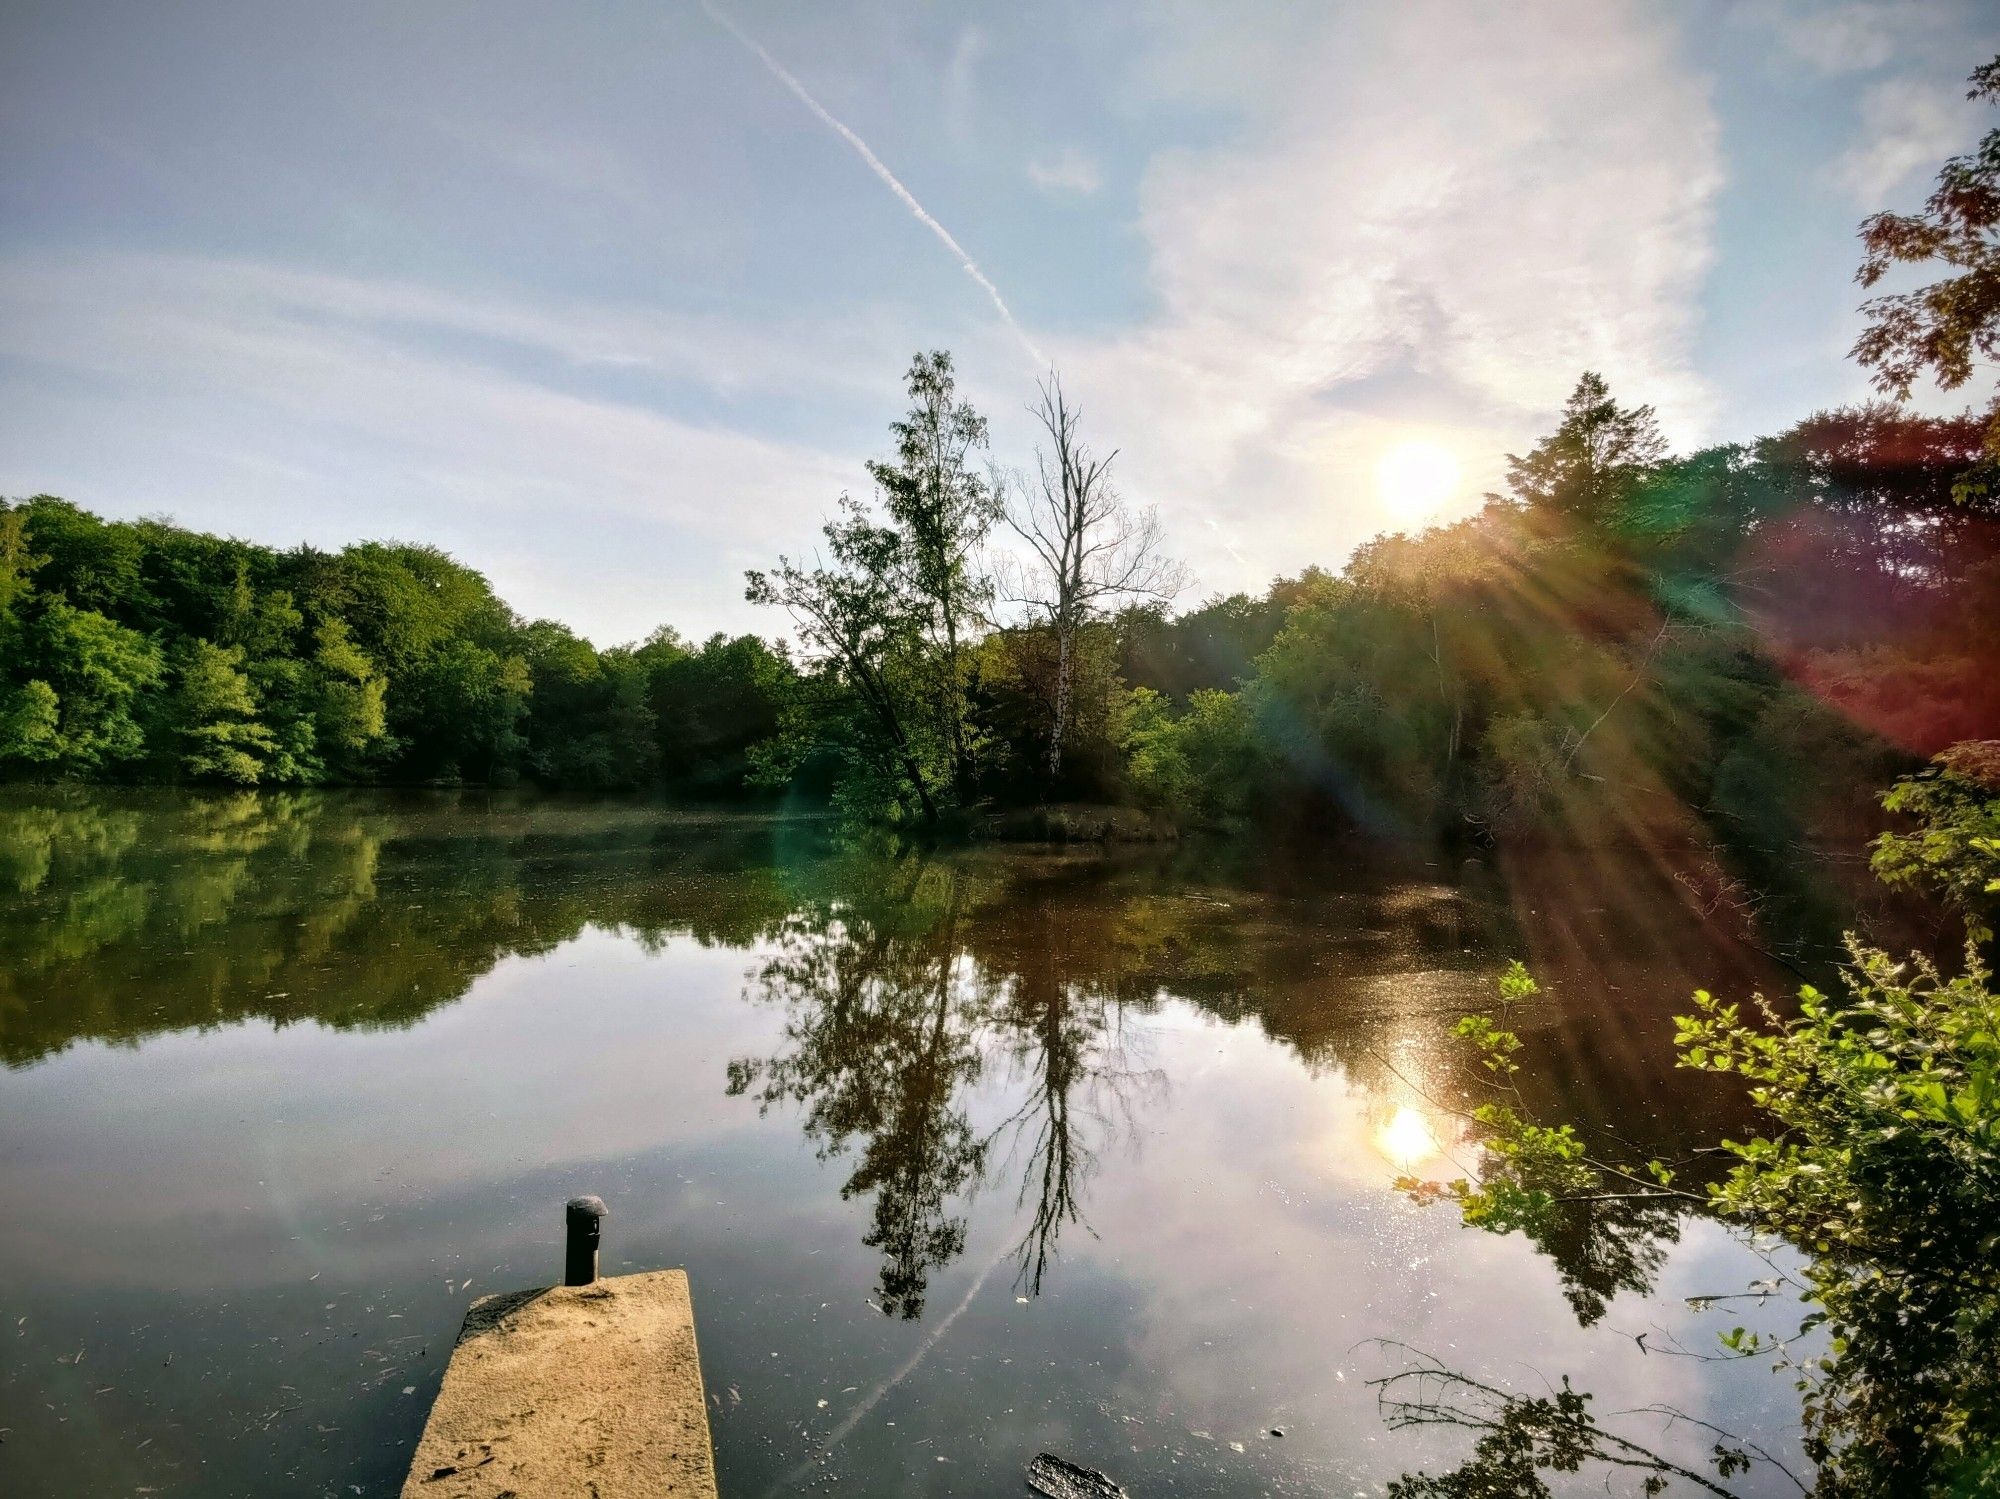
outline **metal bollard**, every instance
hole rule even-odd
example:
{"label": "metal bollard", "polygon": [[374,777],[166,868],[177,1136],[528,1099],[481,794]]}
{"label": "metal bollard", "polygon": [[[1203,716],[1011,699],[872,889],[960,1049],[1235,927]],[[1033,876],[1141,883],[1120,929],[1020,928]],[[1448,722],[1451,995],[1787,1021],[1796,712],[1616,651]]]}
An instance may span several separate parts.
{"label": "metal bollard", "polygon": [[603,1200],[593,1194],[571,1198],[566,1206],[566,1244],[564,1285],[583,1286],[593,1284],[598,1278],[598,1256],[601,1232],[601,1221],[608,1211]]}

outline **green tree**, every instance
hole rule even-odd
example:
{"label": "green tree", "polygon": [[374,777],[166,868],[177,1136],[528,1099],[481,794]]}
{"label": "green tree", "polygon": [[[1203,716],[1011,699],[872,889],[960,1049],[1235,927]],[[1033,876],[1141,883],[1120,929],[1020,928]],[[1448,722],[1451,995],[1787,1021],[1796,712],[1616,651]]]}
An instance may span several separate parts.
{"label": "green tree", "polygon": [[455,638],[436,650],[406,681],[407,720],[416,726],[403,762],[420,777],[439,780],[468,780],[490,784],[509,782],[517,775],[524,742],[519,729],[534,687],[528,663],[520,655],[504,654],[469,639]]}
{"label": "green tree", "polygon": [[[1794,1337],[1731,1328],[1720,1337],[1725,1356],[1770,1360],[1792,1375],[1802,1396],[1807,1452],[1818,1469],[1812,1492],[1823,1496],[1953,1495],[1991,1492],[2000,1445],[2000,1224],[2000,1000],[1976,948],[1969,949],[1955,975],[1920,954],[1904,961],[1854,942],[1839,994],[1803,987],[1791,1015],[1757,996],[1748,1010],[1698,991],[1693,1013],[1676,1021],[1680,1066],[1745,1082],[1762,1130],[1715,1147],[1730,1169],[1704,1187],[1683,1187],[1668,1162],[1629,1165],[1595,1157],[1574,1127],[1536,1122],[1518,1104],[1519,1038],[1489,1017],[1468,1017],[1459,1028],[1502,1093],[1473,1114],[1487,1136],[1477,1180],[1403,1184],[1421,1200],[1453,1200],[1472,1224],[1543,1240],[1552,1221],[1583,1204],[1701,1207],[1751,1234],[1789,1242],[1802,1258],[1778,1273],[1807,1307]],[[1953,859],[1934,847],[1933,875],[1957,887],[1992,869],[1974,838]],[[1503,1003],[1532,995],[1534,984],[1517,963],[1502,981]],[[1652,1267],[1638,1261],[1629,1285],[1649,1282]],[[1602,1447],[1582,1453],[1585,1460],[1608,1461]]]}
{"label": "green tree", "polygon": [[167,721],[173,745],[172,756],[177,771],[190,778],[253,786],[262,778],[266,761],[277,748],[274,734],[258,718],[258,703],[242,667],[243,649],[196,638],[187,642],[175,663],[175,686],[167,706]]}
{"label": "green tree", "polygon": [[1213,689],[1196,690],[1178,717],[1159,693],[1143,687],[1132,690],[1122,726],[1121,741],[1127,757],[1126,774],[1132,790],[1144,804],[1157,806],[1198,821],[1219,822],[1245,815],[1263,772],[1249,712],[1241,696]]}
{"label": "green tree", "polygon": [[134,528],[105,521],[62,499],[40,494],[24,502],[27,536],[41,558],[34,586],[43,593],[61,595],[71,606],[94,611],[128,624],[144,617],[149,603],[142,577],[143,542]]}
{"label": "green tree", "polygon": [[1529,507],[1593,525],[1609,523],[1634,487],[1664,459],[1668,451],[1651,406],[1622,407],[1613,399],[1605,379],[1593,372],[1584,372],[1567,401],[1558,428],[1524,456],[1507,454],[1509,487],[1515,498]]}
{"label": "green tree", "polygon": [[386,749],[386,678],[350,637],[345,622],[335,616],[321,621],[314,633],[312,722],[314,741],[328,774],[338,780],[357,780],[369,770],[378,751]]}
{"label": "green tree", "polygon": [[33,575],[46,559],[32,552],[28,531],[28,515],[25,509],[0,501],[0,645],[5,645],[16,621],[18,607],[33,589]]}
{"label": "green tree", "polygon": [[0,689],[0,765],[41,766],[59,759],[63,751],[59,698],[47,682],[32,678],[16,688]]}
{"label": "green tree", "polygon": [[822,528],[833,564],[802,565],[782,556],[773,572],[750,571],[745,595],[752,603],[784,607],[799,631],[800,642],[853,697],[861,713],[810,715],[806,698],[791,718],[789,764],[801,763],[816,745],[828,742],[823,729],[842,727],[858,730],[862,737],[849,747],[861,757],[855,768],[894,788],[893,800],[907,800],[925,823],[937,822],[940,760],[948,774],[949,754],[926,727],[937,724],[920,694],[930,678],[921,663],[924,619],[903,584],[908,562],[903,538],[895,529],[874,523],[856,502],[843,495],[840,514]]}
{"label": "green tree", "polygon": [[971,455],[987,445],[987,423],[970,404],[957,399],[951,354],[935,351],[914,357],[906,378],[912,406],[906,418],[890,424],[898,452],[894,462],[871,462],[867,467],[882,491],[887,513],[904,538],[910,586],[923,610],[926,631],[937,657],[936,711],[950,749],[952,784],[961,803],[970,799],[973,776],[973,736],[968,714],[966,637],[985,616],[992,597],[991,583],[974,568],[976,556],[1001,511],[992,487],[971,468]]}
{"label": "green tree", "polygon": [[1899,780],[1882,801],[1887,810],[1908,816],[1916,827],[1883,832],[1873,843],[1872,866],[1878,876],[1891,885],[1921,885],[1939,892],[1965,915],[1972,941],[1992,942],[2000,892],[2000,740],[1962,742],[1937,755],[1926,771]]}
{"label": "green tree", "polygon": [[38,757],[62,774],[84,776],[118,767],[139,757],[145,749],[145,736],[137,712],[143,694],[163,679],[161,651],[152,641],[92,610],[77,609],[58,597],[44,600],[25,633],[26,680],[40,683],[54,695],[56,720],[52,741],[47,734],[47,693],[35,693],[34,721],[38,724],[37,739],[48,752]]}
{"label": "green tree", "polygon": [[754,635],[728,637],[718,633],[690,652],[675,639],[656,637],[636,652],[637,663],[645,675],[658,738],[658,757],[662,777],[669,786],[700,795],[740,796],[752,769],[752,750],[778,733],[783,713],[796,696],[797,672],[788,658]]}

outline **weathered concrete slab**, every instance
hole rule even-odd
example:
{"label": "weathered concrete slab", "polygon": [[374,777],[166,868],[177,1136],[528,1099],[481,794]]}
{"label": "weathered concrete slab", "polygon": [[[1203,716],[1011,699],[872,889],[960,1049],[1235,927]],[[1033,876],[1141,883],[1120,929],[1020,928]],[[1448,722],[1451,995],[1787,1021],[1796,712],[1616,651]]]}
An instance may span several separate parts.
{"label": "weathered concrete slab", "polygon": [[595,1284],[488,1296],[471,1307],[402,1492],[405,1499],[635,1499],[639,1496],[716,1496],[715,1477],[688,1282],[683,1270],[598,1279]]}

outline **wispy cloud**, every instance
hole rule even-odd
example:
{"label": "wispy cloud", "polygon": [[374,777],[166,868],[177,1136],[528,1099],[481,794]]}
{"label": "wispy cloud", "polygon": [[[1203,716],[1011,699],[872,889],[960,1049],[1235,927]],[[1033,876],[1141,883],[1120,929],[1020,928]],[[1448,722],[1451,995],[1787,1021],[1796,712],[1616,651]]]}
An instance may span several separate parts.
{"label": "wispy cloud", "polygon": [[[1700,292],[1711,255],[1711,206],[1720,181],[1718,132],[1704,87],[1683,67],[1671,21],[1640,4],[1571,0],[1497,12],[1440,3],[1340,8],[1309,23],[1298,9],[1222,27],[1197,7],[1173,10],[1147,67],[1166,104],[1188,89],[1207,106],[1232,105],[1243,123],[1229,145],[1157,156],[1141,181],[1141,217],[1160,311],[1143,327],[1110,339],[1071,340],[1056,351],[1078,390],[1126,447],[1125,478],[1188,536],[1214,522],[1255,566],[1209,573],[1210,586],[1254,586],[1274,563],[1331,560],[1393,520],[1372,481],[1389,411],[1427,424],[1472,464],[1464,503],[1476,503],[1480,453],[1492,460],[1550,418],[1582,368],[1601,369],[1627,398],[1656,402],[1681,440],[1704,436],[1712,406],[1692,359]],[[1273,43],[1246,51],[1239,31]]]}
{"label": "wispy cloud", "polygon": [[1821,0],[1755,0],[1748,13],[1768,23],[1786,49],[1824,74],[1835,76],[1872,71],[1889,63],[1898,53],[1903,38],[1927,23],[1921,5],[1909,0],[1852,0],[1848,3],[1825,3]]}
{"label": "wispy cloud", "polygon": [[[713,390],[721,380],[795,401],[830,382],[878,385],[910,346],[902,334],[796,327],[782,340],[706,318],[688,321],[611,306],[519,304],[399,283],[299,272],[254,262],[115,255],[0,261],[0,369],[0,493],[51,489],[118,513],[153,512],[279,544],[340,545],[364,535],[441,543],[488,572],[517,607],[563,619],[605,643],[637,637],[664,620],[687,630],[769,627],[741,598],[741,566],[808,537],[830,500],[855,479],[852,453],[679,415],[628,384],[634,371]],[[609,365],[629,377],[612,396],[595,379]],[[107,428],[121,434],[117,445],[92,438]]]}
{"label": "wispy cloud", "polygon": [[1948,155],[1967,148],[1976,136],[1977,116],[1962,98],[1963,90],[1942,91],[1933,77],[1912,76],[1887,79],[1869,89],[1862,99],[1859,141],[1834,163],[1833,176],[1859,208],[1879,208],[1899,189],[1929,174]]}
{"label": "wispy cloud", "polygon": [[960,142],[970,141],[979,98],[978,73],[980,62],[988,49],[985,33],[977,26],[967,26],[960,34],[953,50],[945,81],[945,114],[953,137]]}
{"label": "wispy cloud", "polygon": [[997,287],[963,246],[921,203],[859,135],[834,115],[789,71],[769,51],[710,0],[699,0],[702,10],[756,56],[766,69],[818,118],[848,144],[878,178],[948,250],[975,284],[984,292],[1003,321],[1040,368],[1047,364],[1047,359],[1015,317]]}
{"label": "wispy cloud", "polygon": [[1028,177],[1043,192],[1086,196],[1097,193],[1103,185],[1103,173],[1095,160],[1075,147],[1067,147],[1053,156],[1030,161],[1027,168]]}

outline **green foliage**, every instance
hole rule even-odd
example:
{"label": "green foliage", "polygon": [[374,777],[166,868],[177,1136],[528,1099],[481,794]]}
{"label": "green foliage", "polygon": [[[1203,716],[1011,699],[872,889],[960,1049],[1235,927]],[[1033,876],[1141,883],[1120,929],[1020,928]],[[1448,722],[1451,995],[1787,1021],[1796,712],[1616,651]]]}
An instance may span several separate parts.
{"label": "green foliage", "polygon": [[1988,740],[1961,743],[1936,756],[1927,770],[1901,780],[1882,798],[1885,808],[1915,821],[1915,830],[1883,832],[1873,844],[1872,867],[1881,880],[1893,885],[1919,885],[1935,889],[1965,914],[1971,939],[1982,944],[1993,940],[1996,896],[2000,894],[2000,741]]}
{"label": "green foliage", "polygon": [[74,607],[111,614],[152,607],[151,593],[142,580],[141,562],[145,547],[137,528],[107,522],[63,500],[43,494],[21,504],[27,545],[38,558],[33,583],[38,592],[60,596]]}
{"label": "green foliage", "polygon": [[520,731],[534,683],[524,656],[502,653],[469,639],[453,638],[424,660],[421,666],[404,679],[402,736],[410,740],[406,763],[424,779],[511,782],[527,744]]}
{"label": "green foliage", "polygon": [[43,600],[24,630],[16,669],[23,678],[15,700],[33,728],[17,742],[17,748],[33,748],[23,757],[64,775],[87,775],[114,768],[141,756],[146,742],[138,715],[143,695],[161,681],[164,673],[161,650],[148,639],[92,610],[74,608],[59,598]]}
{"label": "green foliage", "polygon": [[[1694,1012],[1676,1021],[1680,1066],[1741,1080],[1763,1124],[1760,1133],[1717,1146],[1732,1166],[1697,1199],[1679,1186],[1670,1165],[1620,1166],[1596,1159],[1570,1125],[1543,1125],[1504,1099],[1475,1109],[1485,1145],[1477,1180],[1403,1183],[1417,1200],[1456,1202],[1469,1224],[1500,1232],[1520,1231],[1562,1260],[1552,1217],[1568,1203],[1629,1202],[1655,1218],[1691,1201],[1752,1235],[1788,1243],[1802,1258],[1789,1276],[1806,1308],[1795,1339],[1731,1328],[1720,1338],[1727,1357],[1769,1357],[1796,1379],[1819,1495],[1957,1494],[1985,1491],[2000,1433],[2000,1127],[2000,1001],[1976,947],[1968,947],[1962,971],[1951,975],[1920,955],[1904,963],[1857,943],[1838,999],[1804,986],[1790,1016],[1758,997],[1749,1011],[1698,991]],[[1964,889],[1989,879],[1984,834],[1964,832],[1968,802],[1943,769],[1899,788],[1908,809],[1936,816],[1951,832],[1890,849],[1889,868]],[[1511,1090],[1519,1038],[1487,1017],[1469,1017],[1458,1029],[1496,1085]],[[1658,1263],[1627,1254],[1622,1285],[1643,1289]],[[1527,1462],[1520,1433],[1504,1422],[1508,1451]],[[1516,964],[1507,984],[1519,995],[1523,976]],[[1472,1466],[1501,1454],[1483,1445]],[[1413,1488],[1406,1492],[1471,1492],[1479,1489]]]}
{"label": "green foliage", "polygon": [[32,587],[32,575],[47,559],[31,552],[27,528],[28,515],[26,510],[0,504],[0,645],[6,642],[15,626],[17,606]]}
{"label": "green foliage", "polygon": [[1587,382],[1555,433],[1521,462],[1515,498],[1419,536],[1384,536],[1357,549],[1342,576],[1299,587],[1243,687],[1265,776],[1258,804],[1329,803],[1365,825],[1396,831],[1594,841],[1632,837],[1718,846],[1760,889],[1773,890],[1790,929],[1820,931],[1833,904],[1815,897],[1826,872],[1798,859],[1796,849],[1872,835],[1880,826],[1872,790],[1918,754],[2000,729],[2000,679],[1989,668],[2000,641],[2000,573],[1976,516],[1952,499],[1953,482],[1980,453],[1976,419],[1919,417],[1880,405],[1817,414],[1769,440],[1667,459],[1643,417]]}
{"label": "green foliage", "polygon": [[1166,699],[1151,687],[1133,688],[1127,704],[1120,742],[1127,755],[1126,779],[1142,805],[1171,809],[1187,805],[1195,782],[1179,730]]}
{"label": "green foliage", "polygon": [[327,776],[335,780],[362,779],[387,734],[386,694],[387,679],[351,639],[345,621],[336,617],[324,619],[315,631],[312,663],[310,712],[314,741]]}
{"label": "green foliage", "polygon": [[1811,1309],[1800,1330],[1821,1329],[1826,1352],[1790,1357],[1803,1390],[1809,1452],[1821,1469],[1820,1493],[1833,1494],[1950,1493],[2000,1438],[2000,1241],[2000,1006],[1987,969],[1969,952],[1964,972],[1950,977],[1922,957],[1903,963],[1857,944],[1845,991],[1837,1003],[1808,986],[1800,992],[1797,1016],[1786,1019],[1760,1001],[1754,1019],[1703,992],[1676,1035],[1684,1066],[1742,1077],[1770,1132],[1722,1147],[1737,1163],[1712,1193],[1717,1212],[1760,1233],[1780,1236],[1806,1253],[1800,1293]]}
{"label": "green foliage", "polygon": [[176,769],[187,778],[253,786],[262,778],[266,760],[277,747],[273,732],[257,719],[258,705],[242,668],[242,646],[221,647],[205,640],[192,639],[177,653],[174,688],[165,708],[175,748],[173,758]]}
{"label": "green foliage", "polygon": [[46,681],[31,679],[10,691],[0,702],[0,765],[9,764],[34,766],[56,761],[61,755],[60,701],[54,689]]}
{"label": "green foliage", "polygon": [[718,633],[691,652],[658,637],[637,652],[647,676],[650,705],[660,730],[661,773],[667,785],[702,796],[740,795],[751,772],[753,751],[779,732],[782,716],[795,695],[796,673],[788,657],[754,636],[727,637]]}
{"label": "green foliage", "polygon": [[1584,372],[1567,401],[1557,430],[1524,456],[1508,455],[1508,485],[1516,499],[1529,506],[1592,523],[1609,521],[1626,500],[1635,483],[1649,474],[1668,453],[1651,406],[1622,407],[1613,399],[1606,381],[1594,372]]}
{"label": "green foliage", "polygon": [[539,620],[522,631],[522,661],[530,685],[523,756],[528,771],[543,783],[594,789],[631,789],[654,783],[659,769],[660,733],[652,701],[652,679],[638,652],[627,647],[601,652],[556,622]]}
{"label": "green foliage", "polygon": [[[1468,1117],[1480,1130],[1484,1152],[1477,1178],[1434,1183],[1403,1177],[1397,1186],[1418,1202],[1452,1201],[1468,1223],[1493,1232],[1520,1232],[1552,1260],[1561,1276],[1564,1292],[1582,1326],[1600,1321],[1616,1293],[1644,1288],[1663,1259],[1663,1244],[1674,1239],[1672,1172],[1663,1166],[1625,1174],[1623,1185],[1607,1185],[1605,1168],[1590,1159],[1584,1139],[1571,1124],[1541,1125],[1530,1116],[1515,1087],[1522,1042],[1516,1032],[1489,1016],[1475,1015],[1461,1018],[1455,1032],[1468,1045],[1495,1097],[1474,1106]],[[1517,960],[1499,978],[1503,1018],[1539,993],[1538,984]]]}
{"label": "green foliage", "polygon": [[1187,612],[1172,616],[1164,605],[1131,606],[1114,618],[1119,639],[1121,675],[1136,687],[1148,687],[1181,704],[1196,690],[1234,691],[1254,674],[1256,660],[1278,635],[1292,606],[1332,580],[1318,568],[1307,568],[1299,577],[1277,579],[1261,598],[1241,593],[1213,599]]}
{"label": "green foliage", "polygon": [[1218,823],[1240,818],[1247,813],[1262,769],[1247,706],[1239,695],[1214,689],[1196,689],[1190,694],[1185,709],[1176,716],[1167,699],[1149,686],[1132,689],[1124,711],[1119,742],[1126,756],[1125,779],[1130,793],[1141,805],[1173,812],[1191,822]]}
{"label": "green foliage", "polygon": [[[1159,603],[995,627],[978,554],[996,513],[995,479],[975,473],[986,425],[958,395],[949,355],[915,358],[891,457],[869,466],[881,503],[843,502],[818,557],[750,575],[749,597],[791,611],[798,659],[748,636],[691,646],[666,630],[638,646],[601,649],[552,621],[523,622],[479,575],[433,548],[383,542],[281,552],[158,522],[110,523],[48,496],[0,506],[0,775],[116,778],[175,773],[269,783],[467,781],[735,796],[749,789],[833,798],[859,818],[962,824],[988,802],[1132,801],[1191,825],[1332,811],[1373,830],[1431,838],[1617,840],[1709,849],[1758,889],[1787,940],[1831,950],[1829,866],[1797,852],[1880,829],[1870,788],[1951,742],[2000,733],[2000,563],[1980,537],[1986,513],[1952,497],[1985,432],[1974,417],[1916,417],[1882,404],[1816,414],[1775,437],[1669,459],[1646,407],[1620,404],[1596,375],[1584,375],[1552,432],[1512,466],[1512,495],[1453,525],[1363,544],[1338,577],[1309,568],[1257,595],[1228,595],[1175,618]],[[187,672],[222,680],[194,641],[232,652],[252,708],[230,708],[190,740]]]}
{"label": "green foliage", "polygon": [[[332,555],[305,548],[286,553],[157,521],[108,522],[50,496],[0,505],[0,777],[186,779],[244,785],[470,780],[502,785],[524,777],[558,787],[635,789],[657,785],[669,760],[673,785],[714,795],[742,792],[752,744],[771,732],[793,672],[783,657],[753,639],[704,649],[706,686],[673,685],[683,649],[596,647],[553,622],[522,623],[481,576],[433,548],[368,541]],[[661,720],[662,703],[689,716]]]}
{"label": "green foliage", "polygon": [[935,670],[923,644],[927,605],[908,588],[910,561],[907,539],[896,528],[879,523],[858,503],[843,495],[839,514],[822,528],[831,562],[807,566],[782,556],[773,572],[749,571],[745,596],[753,603],[785,608],[798,631],[801,645],[826,679],[818,691],[802,695],[786,719],[787,752],[766,757],[767,770],[800,763],[817,751],[840,756],[849,805],[936,824],[940,797],[950,791],[951,744],[934,704]]}
{"label": "green foliage", "polygon": [[[787,610],[817,682],[789,699],[775,715],[778,740],[754,755],[760,780],[788,780],[810,764],[829,773],[837,803],[854,819],[939,823],[943,811],[971,804],[994,769],[974,707],[981,685],[979,631],[990,613],[992,581],[977,565],[978,552],[1001,511],[994,485],[972,469],[972,456],[987,444],[986,420],[957,396],[951,356],[938,351],[916,356],[907,373],[910,412],[891,425],[896,457],[867,465],[882,498],[879,513],[843,495],[838,515],[823,527],[830,562],[808,567],[781,556],[775,570],[748,573],[748,599]],[[771,719],[776,703],[763,693],[763,716]]]}
{"label": "green foliage", "polygon": [[942,350],[916,356],[906,378],[912,406],[907,417],[890,425],[898,453],[894,462],[870,462],[868,470],[881,490],[885,511],[902,538],[907,591],[922,615],[936,680],[924,697],[950,753],[952,782],[959,799],[969,797],[974,774],[975,737],[969,720],[967,647],[993,597],[992,583],[976,565],[977,554],[1000,512],[999,498],[985,478],[971,469],[971,457],[987,445],[987,423],[969,404],[958,400],[951,356]]}

